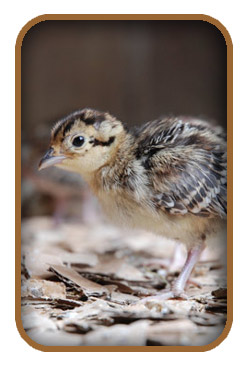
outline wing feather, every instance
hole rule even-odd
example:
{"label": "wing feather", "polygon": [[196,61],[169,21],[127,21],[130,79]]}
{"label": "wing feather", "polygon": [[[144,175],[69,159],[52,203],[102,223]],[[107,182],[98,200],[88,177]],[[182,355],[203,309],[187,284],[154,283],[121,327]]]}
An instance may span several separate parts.
{"label": "wing feather", "polygon": [[226,140],[222,133],[221,127],[217,129],[213,126],[205,125],[195,125],[191,123],[181,123],[181,121],[172,121],[168,128],[162,121],[160,127],[153,129],[152,138],[148,137],[150,130],[150,123],[142,135],[140,150],[140,156],[143,160],[145,167],[149,173],[149,178],[154,190],[154,203],[160,209],[174,215],[184,215],[188,213],[206,217],[219,216],[225,219],[227,212],[227,167]]}

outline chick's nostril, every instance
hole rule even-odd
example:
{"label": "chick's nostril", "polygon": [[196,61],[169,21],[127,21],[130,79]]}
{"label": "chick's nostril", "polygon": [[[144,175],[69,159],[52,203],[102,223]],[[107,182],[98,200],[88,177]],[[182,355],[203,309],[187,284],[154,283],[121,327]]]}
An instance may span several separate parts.
{"label": "chick's nostril", "polygon": [[52,156],[54,153],[54,148],[50,147],[46,153],[45,155]]}

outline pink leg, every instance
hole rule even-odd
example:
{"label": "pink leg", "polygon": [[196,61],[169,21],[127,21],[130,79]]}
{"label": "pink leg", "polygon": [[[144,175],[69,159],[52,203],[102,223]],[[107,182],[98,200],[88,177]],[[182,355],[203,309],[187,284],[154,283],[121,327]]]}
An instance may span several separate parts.
{"label": "pink leg", "polygon": [[142,299],[141,303],[142,302],[145,302],[153,300],[167,300],[167,299],[179,297],[187,299],[187,297],[184,291],[186,284],[199,257],[204,248],[205,248],[204,243],[192,248],[188,253],[186,261],[184,266],[180,274],[174,283],[171,290],[160,294],[158,295],[152,296]]}
{"label": "pink leg", "polygon": [[172,289],[175,294],[179,295],[180,294],[178,293],[183,294],[186,284],[190,276],[195,265],[198,260],[200,255],[204,248],[204,245],[200,245],[191,249],[188,253],[188,255],[184,266],[180,274],[174,283],[173,287]]}

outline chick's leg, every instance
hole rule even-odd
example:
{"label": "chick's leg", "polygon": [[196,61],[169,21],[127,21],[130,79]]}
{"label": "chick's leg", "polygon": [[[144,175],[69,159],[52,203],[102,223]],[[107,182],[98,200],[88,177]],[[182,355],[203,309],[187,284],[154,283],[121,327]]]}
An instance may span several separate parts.
{"label": "chick's leg", "polygon": [[189,279],[193,269],[201,254],[205,247],[203,243],[202,245],[196,246],[189,250],[188,253],[186,261],[182,270],[178,277],[174,283],[172,288],[172,292],[173,292],[175,296],[181,296],[184,292],[185,287],[187,282]]}
{"label": "chick's leg", "polygon": [[152,296],[142,299],[141,303],[153,300],[165,300],[173,298],[178,298],[178,297],[182,298],[187,299],[187,296],[184,291],[187,282],[191,274],[194,267],[200,256],[200,255],[205,247],[203,243],[191,248],[188,252],[187,258],[183,268],[180,274],[174,283],[171,290],[165,292],[158,295]]}

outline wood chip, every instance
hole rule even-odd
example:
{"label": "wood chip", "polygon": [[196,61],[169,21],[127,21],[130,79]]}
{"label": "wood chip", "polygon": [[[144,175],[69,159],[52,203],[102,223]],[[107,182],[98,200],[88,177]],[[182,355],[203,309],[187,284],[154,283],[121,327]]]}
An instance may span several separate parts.
{"label": "wood chip", "polygon": [[45,280],[37,279],[33,279],[31,278],[23,283],[22,288],[22,297],[27,297],[42,298],[49,299],[47,298],[56,299],[65,299],[66,297],[66,289],[65,284],[58,282],[54,282]]}
{"label": "wood chip", "polygon": [[129,325],[124,325],[120,324],[109,327],[108,328],[104,327],[100,328],[93,332],[89,333],[83,337],[83,341],[82,345],[91,346],[146,346],[146,340],[147,328],[149,325],[149,321],[145,321],[141,320],[143,321],[133,323]]}
{"label": "wood chip", "polygon": [[50,266],[49,270],[54,273],[67,284],[77,289],[78,291],[79,289],[87,296],[101,296],[105,294],[106,295],[108,294],[108,290],[104,287],[83,277],[78,273],[72,269],[64,266],[58,265],[50,265]]}

